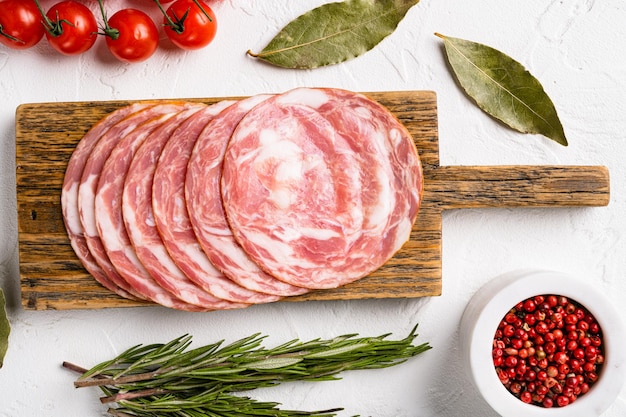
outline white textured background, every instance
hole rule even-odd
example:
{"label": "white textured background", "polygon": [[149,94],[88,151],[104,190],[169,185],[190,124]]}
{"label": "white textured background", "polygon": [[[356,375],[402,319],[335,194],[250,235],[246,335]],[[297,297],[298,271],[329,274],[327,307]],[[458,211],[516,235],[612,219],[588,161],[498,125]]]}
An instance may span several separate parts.
{"label": "white textured background", "polygon": [[[319,409],[340,406],[347,408],[341,416],[418,417],[494,416],[488,405],[479,397],[462,371],[458,348],[458,322],[468,299],[482,284],[502,272],[525,267],[552,269],[581,275],[603,291],[619,307],[626,297],[626,175],[626,6],[622,0],[439,1],[423,0],[408,13],[396,32],[367,54],[347,63],[310,71],[280,70],[246,57],[245,50],[260,50],[282,26],[305,11],[325,2],[320,0],[228,0],[214,5],[220,27],[215,41],[205,50],[187,53],[172,49],[163,38],[161,50],[144,64],[124,65],[111,60],[101,38],[93,49],[80,57],[61,57],[42,42],[29,51],[0,50],[0,284],[8,299],[8,314],[13,328],[4,368],[0,369],[0,416],[105,416],[96,389],[73,389],[74,375],[60,367],[63,359],[89,367],[137,343],[161,342],[185,333],[192,333],[197,344],[224,339],[231,341],[254,332],[269,333],[268,346],[294,338],[328,337],[347,332],[375,335],[388,332],[402,338],[416,322],[420,322],[418,342],[429,341],[435,348],[402,366],[380,371],[346,373],[342,381],[284,386],[261,393],[263,399],[282,401],[286,408]],[[394,90],[434,90],[438,95],[441,164],[450,165],[543,164],[606,165],[611,173],[612,200],[607,208],[569,209],[494,209],[445,212],[443,223],[443,296],[428,299],[336,302],[280,303],[243,310],[205,314],[188,314],[156,307],[89,311],[24,311],[20,306],[15,190],[15,146],[14,111],[19,104],[29,102],[227,96],[279,92],[298,86],[333,86],[359,91]],[[565,148],[541,137],[520,135],[503,127],[479,111],[461,92],[446,68],[441,42],[434,32],[485,43],[506,53],[523,63],[540,81],[556,105],[571,146]],[[626,416],[626,388],[604,417]],[[148,0],[106,1],[110,11],[126,5],[153,8]],[[41,0],[46,9],[54,2]]]}

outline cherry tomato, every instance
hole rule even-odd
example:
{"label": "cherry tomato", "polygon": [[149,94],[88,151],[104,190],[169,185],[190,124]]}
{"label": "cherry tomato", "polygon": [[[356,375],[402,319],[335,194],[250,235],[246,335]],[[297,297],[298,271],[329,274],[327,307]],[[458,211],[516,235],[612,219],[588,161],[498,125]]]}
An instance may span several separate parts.
{"label": "cherry tomato", "polygon": [[118,59],[124,62],[134,63],[143,61],[151,57],[158,47],[159,33],[155,24],[147,14],[137,9],[128,8],[119,10],[109,18],[104,32],[107,36],[106,41],[107,46],[112,54]]}
{"label": "cherry tomato", "polygon": [[163,20],[165,33],[172,42],[181,49],[190,50],[200,49],[206,46],[214,39],[217,29],[217,22],[213,11],[205,2],[198,0],[176,0],[173,4],[169,6]]}
{"label": "cherry tomato", "polygon": [[90,49],[94,44],[97,38],[98,25],[96,20],[90,9],[84,5],[75,1],[63,1],[56,4],[49,9],[44,20],[46,28],[46,37],[49,44],[56,50],[65,55],[76,55],[84,52]]}
{"label": "cherry tomato", "polygon": [[41,15],[37,6],[33,0],[5,0],[0,3],[0,43],[14,49],[26,49],[31,47],[38,43],[43,36],[45,31],[41,21]]}

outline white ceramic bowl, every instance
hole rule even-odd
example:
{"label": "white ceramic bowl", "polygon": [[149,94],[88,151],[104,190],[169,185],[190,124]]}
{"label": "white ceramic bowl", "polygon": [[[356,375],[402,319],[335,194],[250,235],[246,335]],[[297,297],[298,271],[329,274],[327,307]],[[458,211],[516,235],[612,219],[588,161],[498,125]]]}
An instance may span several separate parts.
{"label": "white ceramic bowl", "polygon": [[[483,397],[496,412],[503,416],[546,417],[592,417],[601,415],[614,401],[622,388],[626,375],[626,331],[624,325],[615,309],[604,295],[591,285],[578,278],[557,272],[545,271],[515,271],[500,276],[487,283],[472,297],[465,310],[460,323],[460,339],[462,358],[470,377]],[[598,380],[586,394],[582,395],[574,402],[564,407],[544,408],[536,405],[523,403],[506,389],[497,376],[492,358],[492,344],[499,322],[509,310],[519,302],[530,297],[543,294],[563,295],[581,304],[594,316],[601,327],[603,334],[605,361],[600,371]]]}

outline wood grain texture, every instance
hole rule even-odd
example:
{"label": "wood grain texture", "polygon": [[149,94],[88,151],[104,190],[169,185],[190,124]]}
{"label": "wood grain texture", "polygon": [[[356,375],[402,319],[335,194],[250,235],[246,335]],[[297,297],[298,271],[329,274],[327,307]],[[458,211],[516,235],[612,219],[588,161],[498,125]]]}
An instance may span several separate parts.
{"label": "wood grain texture", "polygon": [[[602,206],[608,204],[609,194],[608,171],[603,167],[540,167],[528,166],[488,167],[439,167],[436,94],[430,90],[366,93],[372,98],[389,108],[407,128],[416,142],[424,168],[425,186],[423,203],[409,242],[385,265],[367,277],[338,289],[314,291],[302,296],[288,298],[284,301],[327,300],[345,300],[371,298],[408,298],[440,295],[442,286],[441,249],[442,211],[450,209],[496,207],[569,206]],[[90,309],[150,305],[121,298],[98,284],[84,269],[71,248],[61,216],[60,193],[66,166],[77,143],[94,124],[108,113],[130,103],[126,101],[104,102],[36,103],[20,105],[16,112],[16,169],[20,276],[23,306],[27,309]],[[214,103],[227,97],[190,100]]]}

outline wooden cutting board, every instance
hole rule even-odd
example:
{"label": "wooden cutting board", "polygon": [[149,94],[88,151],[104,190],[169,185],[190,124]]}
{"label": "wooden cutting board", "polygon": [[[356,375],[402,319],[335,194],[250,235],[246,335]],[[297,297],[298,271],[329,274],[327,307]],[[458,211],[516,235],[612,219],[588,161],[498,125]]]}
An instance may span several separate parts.
{"label": "wooden cutting board", "polygon": [[[442,285],[442,214],[444,210],[467,208],[510,207],[605,206],[609,201],[609,175],[606,167],[596,166],[439,166],[436,93],[427,91],[367,93],[374,99],[386,106],[403,122],[415,139],[424,168],[425,190],[421,209],[409,242],[382,268],[359,281],[338,289],[315,291],[286,301],[363,299],[368,298],[405,298],[441,295]],[[139,306],[148,304],[122,299],[98,284],[84,269],[72,250],[62,221],[60,197],[65,168],[77,143],[89,128],[108,113],[130,102],[124,101],[97,102],[36,103],[19,105],[16,112],[16,170],[20,272],[22,303],[25,309],[88,309]],[[211,104],[224,98],[193,99]]]}

